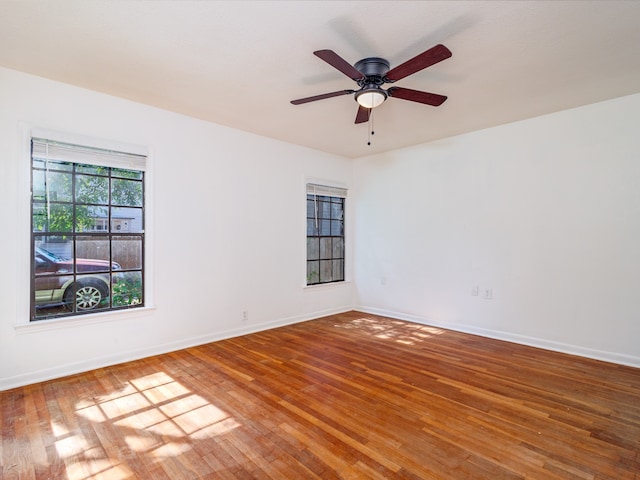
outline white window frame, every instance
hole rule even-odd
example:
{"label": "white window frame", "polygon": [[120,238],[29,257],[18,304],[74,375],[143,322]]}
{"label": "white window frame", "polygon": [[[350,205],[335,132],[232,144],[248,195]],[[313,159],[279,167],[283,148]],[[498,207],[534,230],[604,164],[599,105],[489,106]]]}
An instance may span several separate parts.
{"label": "white window frame", "polygon": [[[305,230],[304,267],[304,289],[322,289],[342,286],[351,282],[350,268],[352,253],[350,246],[349,224],[351,215],[350,210],[350,206],[352,202],[347,201],[349,188],[344,184],[329,180],[309,177],[305,179],[304,185],[305,197],[304,207],[305,209],[305,221],[304,226]],[[344,213],[345,219],[343,224],[344,228],[343,236],[344,240],[344,275],[342,280],[335,281],[324,283],[308,284],[307,273],[307,264],[308,260],[307,247],[306,203],[308,194],[312,193],[329,196],[340,197],[345,199]]]}
{"label": "white window frame", "polygon": [[[18,222],[16,239],[18,243],[17,250],[19,257],[16,282],[22,287],[18,290],[15,307],[17,322],[14,326],[16,333],[30,333],[50,329],[64,328],[145,316],[155,310],[153,261],[154,255],[153,230],[153,151],[150,147],[42,128],[21,121],[19,125],[17,165],[18,177]],[[30,321],[31,281],[30,267],[31,263],[31,170],[32,166],[31,153],[31,138],[45,138],[57,142],[80,145],[104,150],[123,151],[147,157],[145,172],[145,259],[144,264],[145,278],[144,291],[145,305],[141,308],[104,311],[76,316]]]}

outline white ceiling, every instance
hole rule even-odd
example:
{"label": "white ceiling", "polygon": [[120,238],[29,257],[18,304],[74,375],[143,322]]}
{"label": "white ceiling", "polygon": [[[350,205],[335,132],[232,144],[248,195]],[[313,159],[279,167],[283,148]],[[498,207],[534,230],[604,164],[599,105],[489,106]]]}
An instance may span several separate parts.
{"label": "white ceiling", "polygon": [[[59,1],[0,1],[0,65],[296,144],[349,157],[356,157],[416,144],[612,98],[640,92],[640,1],[199,1]],[[453,57],[395,83],[399,86],[447,95],[449,99],[438,108],[392,98],[375,110],[372,146],[367,146],[368,124],[354,125],[357,105],[349,95],[296,106],[288,103],[293,99],[357,87],[353,81],[312,54],[314,50],[331,49],[351,63],[372,55],[389,59],[392,68],[440,42],[453,51]]]}

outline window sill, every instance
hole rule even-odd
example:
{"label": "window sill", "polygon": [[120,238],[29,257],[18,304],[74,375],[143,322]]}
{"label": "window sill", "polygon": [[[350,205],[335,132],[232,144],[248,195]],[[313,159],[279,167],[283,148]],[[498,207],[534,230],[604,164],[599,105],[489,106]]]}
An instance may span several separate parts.
{"label": "window sill", "polygon": [[303,290],[312,291],[318,289],[331,289],[340,288],[347,285],[351,285],[351,281],[341,281],[339,282],[334,282],[321,284],[307,285],[303,286]]}
{"label": "window sill", "polygon": [[59,318],[47,320],[38,320],[23,324],[15,324],[14,328],[17,334],[23,334],[38,333],[51,330],[62,329],[122,320],[150,315],[157,308],[154,306],[143,307],[118,311],[111,311],[84,315],[73,317]]}

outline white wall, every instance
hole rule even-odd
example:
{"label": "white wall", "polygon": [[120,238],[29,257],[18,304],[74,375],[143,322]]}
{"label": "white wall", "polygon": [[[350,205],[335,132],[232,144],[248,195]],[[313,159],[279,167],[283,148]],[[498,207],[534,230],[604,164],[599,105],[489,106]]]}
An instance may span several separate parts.
{"label": "white wall", "polygon": [[[351,161],[108,96],[0,68],[0,222],[3,232],[0,238],[3,272],[0,278],[0,390],[32,382],[242,333],[349,309],[352,304],[352,283],[305,289],[305,179],[309,177],[326,179],[351,186]],[[28,160],[22,134],[30,127],[44,128],[71,134],[143,146],[152,153],[148,187],[151,193],[149,223],[149,283],[153,284],[153,308],[123,314],[66,321],[36,322],[28,326],[29,282]],[[249,312],[249,321],[242,322],[242,310]]]}
{"label": "white wall", "polygon": [[[0,68],[0,246],[4,273],[0,278],[0,390],[194,344],[350,309],[355,304],[360,309],[415,321],[640,366],[640,247],[640,135],[640,94],[376,156],[351,161],[13,71]],[[29,278],[28,168],[22,135],[29,126],[142,146],[151,150],[149,258],[154,307],[120,315],[28,324]],[[354,262],[353,283],[305,289],[304,182],[307,177],[331,180],[350,187],[347,237]],[[486,287],[494,291],[491,301],[481,298]],[[242,310],[249,310],[249,322],[242,322]],[[470,295],[477,284],[481,295]]]}
{"label": "white wall", "polygon": [[[354,174],[356,181],[355,269],[356,303],[364,310],[454,329],[640,366],[640,134],[640,94],[392,152],[356,160]],[[492,289],[492,300],[483,299],[484,289]],[[470,295],[475,285],[480,287],[479,297]]]}

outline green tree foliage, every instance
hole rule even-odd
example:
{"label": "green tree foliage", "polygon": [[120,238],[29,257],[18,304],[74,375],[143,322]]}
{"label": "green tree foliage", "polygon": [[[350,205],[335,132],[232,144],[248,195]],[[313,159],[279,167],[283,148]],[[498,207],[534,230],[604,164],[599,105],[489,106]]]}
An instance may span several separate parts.
{"label": "green tree foliage", "polygon": [[123,207],[141,207],[143,203],[143,191],[140,172],[96,166],[77,165],[74,176],[72,164],[59,162],[35,162],[34,167],[43,166],[33,170],[33,231],[48,232],[74,232],[74,216],[73,205],[75,199],[75,232],[87,231],[92,227],[95,218],[106,218],[108,205]]}
{"label": "green tree foliage", "polygon": [[118,307],[136,305],[142,305],[142,279],[140,274],[132,273],[127,274],[120,274],[115,277],[112,289],[112,303],[114,307]]}

